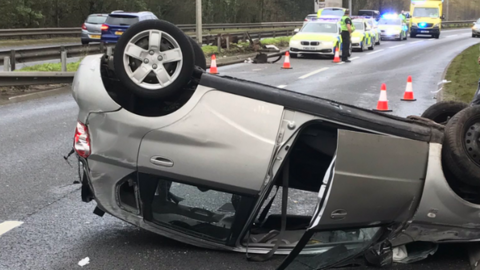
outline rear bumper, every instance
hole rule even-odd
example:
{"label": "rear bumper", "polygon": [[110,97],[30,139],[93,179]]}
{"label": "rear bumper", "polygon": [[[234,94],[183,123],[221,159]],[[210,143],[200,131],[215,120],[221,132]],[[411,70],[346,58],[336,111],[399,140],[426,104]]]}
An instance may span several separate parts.
{"label": "rear bumper", "polygon": [[91,32],[82,29],[81,36],[81,40],[86,41],[96,42],[100,42],[101,38],[101,32]]}

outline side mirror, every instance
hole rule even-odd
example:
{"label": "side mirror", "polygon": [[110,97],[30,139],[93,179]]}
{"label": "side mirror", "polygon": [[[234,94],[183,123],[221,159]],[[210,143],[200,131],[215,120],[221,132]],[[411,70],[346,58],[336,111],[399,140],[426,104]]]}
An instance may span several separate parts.
{"label": "side mirror", "polygon": [[299,28],[295,28],[297,29],[294,29],[294,33],[298,33],[300,29]]}
{"label": "side mirror", "polygon": [[445,18],[445,16],[443,15],[439,17],[441,18],[439,19],[444,20]]}

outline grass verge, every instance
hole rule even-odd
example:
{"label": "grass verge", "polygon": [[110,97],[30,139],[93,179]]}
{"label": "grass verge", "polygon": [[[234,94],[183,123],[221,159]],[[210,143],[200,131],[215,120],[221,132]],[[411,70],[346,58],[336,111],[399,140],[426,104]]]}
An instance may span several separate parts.
{"label": "grass verge", "polygon": [[[254,48],[250,47],[248,42],[246,43],[231,44],[230,50],[223,49],[219,54],[217,46],[203,46],[202,49],[204,53],[205,57],[210,57],[213,53],[217,56],[231,56],[252,53],[254,52]],[[27,67],[14,71],[19,72],[57,72],[61,71],[61,63],[46,63]],[[266,38],[261,41],[262,45],[274,45],[278,47],[287,47],[291,37],[279,37],[275,38]],[[80,61],[67,64],[67,71],[71,72],[75,72],[77,70],[81,60]]]}
{"label": "grass verge", "polygon": [[447,70],[446,80],[452,81],[444,86],[443,100],[450,100],[461,101],[469,103],[471,102],[472,98],[478,87],[478,81],[480,77],[480,66],[478,63],[478,58],[480,55],[480,48],[479,43],[470,47],[457,56],[452,62]]}

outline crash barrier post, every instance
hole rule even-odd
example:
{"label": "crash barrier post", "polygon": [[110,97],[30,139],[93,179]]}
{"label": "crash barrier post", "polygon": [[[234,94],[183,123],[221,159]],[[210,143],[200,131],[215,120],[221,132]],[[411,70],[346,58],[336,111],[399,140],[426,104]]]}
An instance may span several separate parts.
{"label": "crash barrier post", "polygon": [[4,71],[9,72],[7,71],[11,71],[10,58],[8,57],[4,57]]}
{"label": "crash barrier post", "polygon": [[290,64],[290,55],[288,51],[285,54],[285,60],[283,66],[280,68],[285,69],[292,69],[291,65]]}
{"label": "crash barrier post", "polygon": [[10,70],[13,71],[16,69],[16,54],[15,50],[11,50],[10,53]]}
{"label": "crash barrier post", "polygon": [[61,49],[61,56],[60,54],[61,62],[61,68],[62,72],[66,72],[67,70],[67,51],[66,51],[64,46],[62,46]]}
{"label": "crash barrier post", "polygon": [[336,46],[334,59],[333,61],[334,63],[338,63],[341,62],[340,59],[339,52],[339,48],[337,47]]}
{"label": "crash barrier post", "polygon": [[379,99],[377,104],[377,108],[373,110],[379,112],[391,112],[393,111],[389,109],[388,104],[387,93],[386,89],[386,85],[384,82],[381,87],[381,89]]}
{"label": "crash barrier post", "polygon": [[216,57],[214,53],[211,57],[211,63],[209,71],[211,71],[208,73],[213,74],[219,74],[217,67],[216,61]]}
{"label": "crash barrier post", "polygon": [[403,99],[400,100],[404,101],[416,101],[415,97],[414,99],[413,88],[412,78],[410,75],[407,80],[406,90],[405,91]]}

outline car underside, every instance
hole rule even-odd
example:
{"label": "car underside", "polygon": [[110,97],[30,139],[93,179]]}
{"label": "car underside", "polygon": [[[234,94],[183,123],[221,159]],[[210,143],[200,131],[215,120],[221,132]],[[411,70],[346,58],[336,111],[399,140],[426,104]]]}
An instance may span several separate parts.
{"label": "car underside", "polygon": [[[442,152],[452,144],[444,122],[426,117],[398,117],[287,90],[226,76],[207,74],[203,54],[199,57],[198,46],[166,22],[155,20],[134,24],[120,39],[113,55],[88,56],[82,61],[73,84],[73,95],[80,109],[74,147],[83,166],[82,199],[87,202],[96,200],[96,214],[108,213],[132,224],[173,239],[201,247],[246,252],[251,260],[262,261],[274,254],[289,255],[278,269],[288,269],[307,260],[319,270],[368,254],[369,261],[389,254],[390,248],[418,241],[472,241],[480,236],[478,216],[480,212],[478,188],[474,179],[478,173],[473,166],[460,176]],[[163,65],[168,76],[155,71],[146,74],[141,83],[134,83],[135,74],[149,62],[125,57],[135,41],[144,56],[150,51],[153,31],[161,33],[157,52],[144,57]],[[161,63],[173,49],[184,57],[175,63]],[[145,31],[150,31],[150,36],[138,38]],[[469,122],[470,126],[476,127],[474,119]],[[162,77],[171,80],[162,84]]]}

